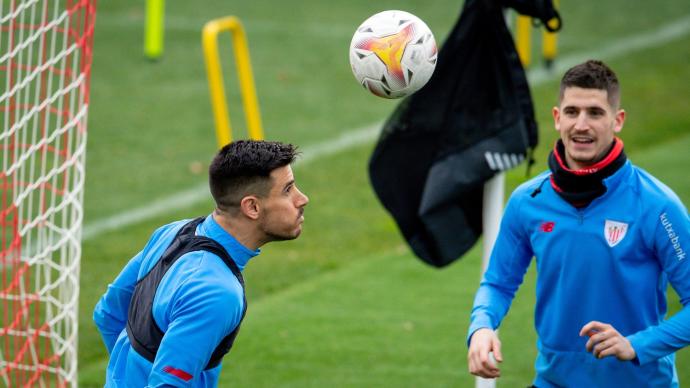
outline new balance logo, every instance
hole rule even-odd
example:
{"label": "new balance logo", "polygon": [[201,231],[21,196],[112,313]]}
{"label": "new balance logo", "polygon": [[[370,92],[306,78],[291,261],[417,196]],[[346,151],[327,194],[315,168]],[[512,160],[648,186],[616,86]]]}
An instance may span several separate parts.
{"label": "new balance logo", "polygon": [[540,231],[548,233],[552,232],[555,225],[555,223],[550,221],[546,221],[548,222],[543,222],[540,227]]}
{"label": "new balance logo", "polygon": [[522,162],[526,157],[522,154],[512,154],[492,152],[487,151],[484,155],[487,162],[491,170],[498,171],[502,171],[507,170],[516,166]]}

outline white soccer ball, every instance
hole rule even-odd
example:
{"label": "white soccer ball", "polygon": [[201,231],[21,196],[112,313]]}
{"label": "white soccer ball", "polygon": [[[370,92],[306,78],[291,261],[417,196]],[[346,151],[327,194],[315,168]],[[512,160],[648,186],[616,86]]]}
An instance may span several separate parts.
{"label": "white soccer ball", "polygon": [[396,10],[389,10],[375,14],[363,22],[355,32],[350,45],[350,63],[354,76],[361,85],[375,95],[386,98],[400,98],[415,92],[425,85],[432,76],[437,60],[437,46],[431,30],[421,19],[407,12]]}

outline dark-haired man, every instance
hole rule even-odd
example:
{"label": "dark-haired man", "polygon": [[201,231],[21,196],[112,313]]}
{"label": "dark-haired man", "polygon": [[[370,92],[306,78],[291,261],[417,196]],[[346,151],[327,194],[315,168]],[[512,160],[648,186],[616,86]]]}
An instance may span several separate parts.
{"label": "dark-haired man", "polygon": [[[538,336],[535,387],[678,387],[674,352],[690,344],[690,231],[688,213],[680,199],[665,185],[627,160],[621,140],[615,136],[623,127],[626,112],[620,108],[619,82],[613,71],[602,62],[591,60],[567,70],[561,82],[559,106],[553,108],[554,123],[561,136],[549,158],[549,170],[517,188],[508,202],[490,262],[475,298],[468,336],[468,365],[471,373],[488,378],[500,377],[498,365],[489,355],[502,362],[501,345],[495,332],[507,312],[532,258],[536,257],[537,274],[535,324]],[[666,321],[666,289],[669,282],[679,295],[683,309]]]}
{"label": "dark-haired man", "polygon": [[216,387],[220,373],[222,357],[230,350],[246,310],[242,270],[250,259],[259,253],[259,247],[271,241],[295,239],[300,235],[308,198],[298,189],[290,165],[296,159],[297,149],[289,144],[261,141],[238,141],[222,147],[209,166],[209,185],[216,207],[212,214],[192,220],[175,221],[156,230],[143,250],[131,259],[97,304],[93,315],[110,355],[105,387],[157,387],[161,386]]}

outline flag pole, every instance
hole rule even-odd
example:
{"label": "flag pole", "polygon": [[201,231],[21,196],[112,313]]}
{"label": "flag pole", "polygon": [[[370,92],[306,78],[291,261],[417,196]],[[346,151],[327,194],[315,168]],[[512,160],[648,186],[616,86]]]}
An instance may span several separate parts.
{"label": "flag pole", "polygon": [[[500,172],[486,182],[484,186],[482,215],[483,223],[483,235],[482,264],[481,273],[482,277],[488,266],[491,252],[498,234],[503,208],[505,185],[505,173]],[[485,379],[477,376],[475,386],[477,388],[493,388],[497,385],[495,379]]]}

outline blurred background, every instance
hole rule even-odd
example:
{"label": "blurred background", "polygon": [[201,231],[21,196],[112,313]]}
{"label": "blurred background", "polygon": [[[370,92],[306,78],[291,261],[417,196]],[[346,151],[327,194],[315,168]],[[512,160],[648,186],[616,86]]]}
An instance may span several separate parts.
{"label": "blurred background", "polygon": [[[313,0],[291,1],[167,1],[165,11],[165,54],[155,62],[143,56],[145,1],[99,1],[96,22],[90,105],[80,307],[79,382],[82,387],[102,387],[108,358],[91,317],[94,304],[127,261],[142,248],[157,226],[174,220],[208,214],[214,208],[206,189],[206,169],[217,148],[201,43],[201,27],[210,20],[233,14],[244,22],[266,139],[299,144],[305,157],[294,167],[298,185],[310,198],[303,234],[297,241],[269,244],[245,271],[249,311],[233,351],[225,358],[220,386],[265,387],[368,387],[472,387],[475,379],[467,372],[465,340],[472,300],[480,279],[481,242],[463,258],[444,270],[432,269],[414,257],[370,187],[366,167],[381,124],[400,101],[377,98],[365,91],[352,77],[347,51],[355,28],[373,13],[396,8],[416,14],[430,26],[440,46],[461,12],[462,1],[393,0],[332,2]],[[533,29],[532,63],[528,72],[541,135],[532,176],[546,168],[546,156],[557,136],[549,113],[557,101],[558,83],[563,67],[588,58],[601,58],[612,66],[621,81],[627,120],[622,135],[628,157],[672,187],[687,206],[690,202],[690,111],[690,3],[683,0],[632,3],[624,0],[560,0],[563,22],[553,74],[544,68],[540,47],[541,29]],[[533,326],[534,271],[532,267],[501,329],[504,357],[499,385],[509,387],[531,385],[536,339]],[[234,138],[247,138],[229,34],[221,34],[219,44]],[[681,384],[690,382],[690,348],[678,353],[677,365]],[[507,174],[507,194],[527,177],[524,164]],[[669,292],[670,313],[681,308],[675,293]]]}

